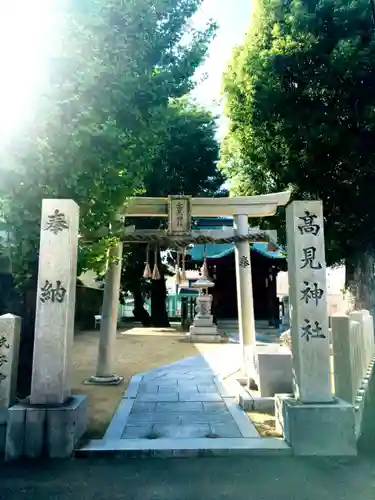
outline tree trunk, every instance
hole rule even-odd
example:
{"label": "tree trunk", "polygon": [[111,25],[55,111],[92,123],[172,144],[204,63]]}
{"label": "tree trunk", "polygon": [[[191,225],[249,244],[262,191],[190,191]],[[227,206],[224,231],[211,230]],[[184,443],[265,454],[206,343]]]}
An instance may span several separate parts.
{"label": "tree trunk", "polygon": [[166,305],[166,299],[167,293],[165,280],[163,275],[160,280],[152,280],[151,287],[151,320],[154,327],[170,327],[170,325]]}
{"label": "tree trunk", "polygon": [[366,251],[347,261],[346,264],[346,285],[354,297],[354,306],[356,310],[366,309],[370,311],[370,314],[374,315],[375,311],[375,256],[371,251]]}
{"label": "tree trunk", "polygon": [[23,295],[22,314],[22,321],[20,341],[17,389],[17,395],[21,398],[25,398],[30,394],[31,384],[33,353],[34,340],[35,324],[36,308],[37,290],[33,288],[25,291]]}
{"label": "tree trunk", "polygon": [[144,307],[144,300],[140,289],[136,288],[136,289],[131,290],[134,300],[134,305],[133,314],[136,321],[140,321],[144,327],[151,327],[151,319],[149,314]]}
{"label": "tree trunk", "polygon": [[354,285],[354,276],[356,265],[356,260],[352,258],[347,258],[349,259],[345,259],[345,290],[350,290]]}
{"label": "tree trunk", "polygon": [[[151,322],[154,327],[170,327],[166,303],[167,292],[166,285],[164,277],[164,272],[163,265],[161,261],[160,249],[154,255],[154,261],[156,259],[157,264],[160,275],[160,279],[156,280],[151,280]],[[153,269],[155,262],[151,262],[151,269]]]}

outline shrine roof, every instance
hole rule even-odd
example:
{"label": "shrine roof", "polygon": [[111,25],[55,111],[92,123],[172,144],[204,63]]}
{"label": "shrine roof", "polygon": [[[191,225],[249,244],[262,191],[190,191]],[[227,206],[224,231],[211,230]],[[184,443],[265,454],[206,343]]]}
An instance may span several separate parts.
{"label": "shrine roof", "polygon": [[[234,244],[230,243],[231,244],[206,244],[206,255],[207,259],[219,259],[224,257],[234,252]],[[251,244],[251,250],[259,253],[265,257],[272,259],[285,259],[286,257],[280,249],[278,249],[275,251],[269,251],[267,242],[256,242]],[[190,256],[192,261],[203,261],[204,257],[204,249],[205,245],[201,244],[196,244],[186,252]]]}

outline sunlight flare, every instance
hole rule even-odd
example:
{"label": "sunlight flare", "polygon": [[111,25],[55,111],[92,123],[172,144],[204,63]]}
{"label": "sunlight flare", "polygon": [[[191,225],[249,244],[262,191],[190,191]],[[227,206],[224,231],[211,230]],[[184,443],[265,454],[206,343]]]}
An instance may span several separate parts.
{"label": "sunlight flare", "polygon": [[16,131],[19,126],[29,117],[33,109],[33,102],[43,78],[43,71],[48,47],[54,27],[54,16],[56,5],[55,0],[39,0],[35,3],[28,0],[9,0],[0,3],[0,55],[1,67],[0,92],[0,137],[5,138]]}

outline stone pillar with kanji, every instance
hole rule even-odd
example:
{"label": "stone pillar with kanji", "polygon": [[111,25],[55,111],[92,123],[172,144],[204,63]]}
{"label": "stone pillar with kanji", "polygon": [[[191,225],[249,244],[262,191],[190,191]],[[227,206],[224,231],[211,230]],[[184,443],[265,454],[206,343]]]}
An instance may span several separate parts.
{"label": "stone pillar with kanji", "polygon": [[292,347],[295,377],[295,397],[303,403],[321,403],[333,401],[330,377],[330,350],[328,328],[326,273],[324,238],[324,228],[322,202],[318,201],[294,201],[286,208],[287,248],[291,318],[291,329]]}
{"label": "stone pillar with kanji", "polygon": [[354,405],[333,396],[331,385],[330,346],[329,340],[323,212],[322,201],[294,201],[286,209],[287,247],[292,348],[294,387],[294,394],[275,394],[275,407],[276,427],[293,451],[293,455],[314,456],[353,456],[357,455],[356,418]]}
{"label": "stone pillar with kanji", "polygon": [[13,460],[25,456],[29,458],[37,458],[46,453],[50,458],[65,458],[72,454],[75,446],[85,431],[87,423],[87,397],[83,395],[71,395],[71,373],[75,307],[79,214],[79,206],[71,199],[44,199],[42,205],[40,237],[38,279],[37,286],[35,331],[33,365],[30,397],[16,404],[9,409],[5,451],[5,460]]}
{"label": "stone pillar with kanji", "polygon": [[30,400],[32,404],[62,404],[71,395],[70,364],[70,359],[73,342],[76,286],[79,210],[78,205],[72,200],[64,200],[44,199],[42,208],[41,231],[39,254],[39,269],[37,291],[34,350],[31,395]]}

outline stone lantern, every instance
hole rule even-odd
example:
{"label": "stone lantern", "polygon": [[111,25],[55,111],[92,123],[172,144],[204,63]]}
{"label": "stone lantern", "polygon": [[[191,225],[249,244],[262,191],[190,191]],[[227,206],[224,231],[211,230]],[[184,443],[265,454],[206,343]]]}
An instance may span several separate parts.
{"label": "stone lantern", "polygon": [[206,259],[205,258],[202,268],[202,275],[196,282],[192,284],[192,287],[199,290],[199,294],[197,298],[196,310],[196,314],[193,321],[193,325],[191,326],[187,337],[193,342],[208,342],[217,343],[221,342],[221,337],[218,332],[216,326],[213,322],[213,315],[211,314],[212,302],[212,295],[208,294],[208,289],[214,287],[214,282],[209,279]]}

